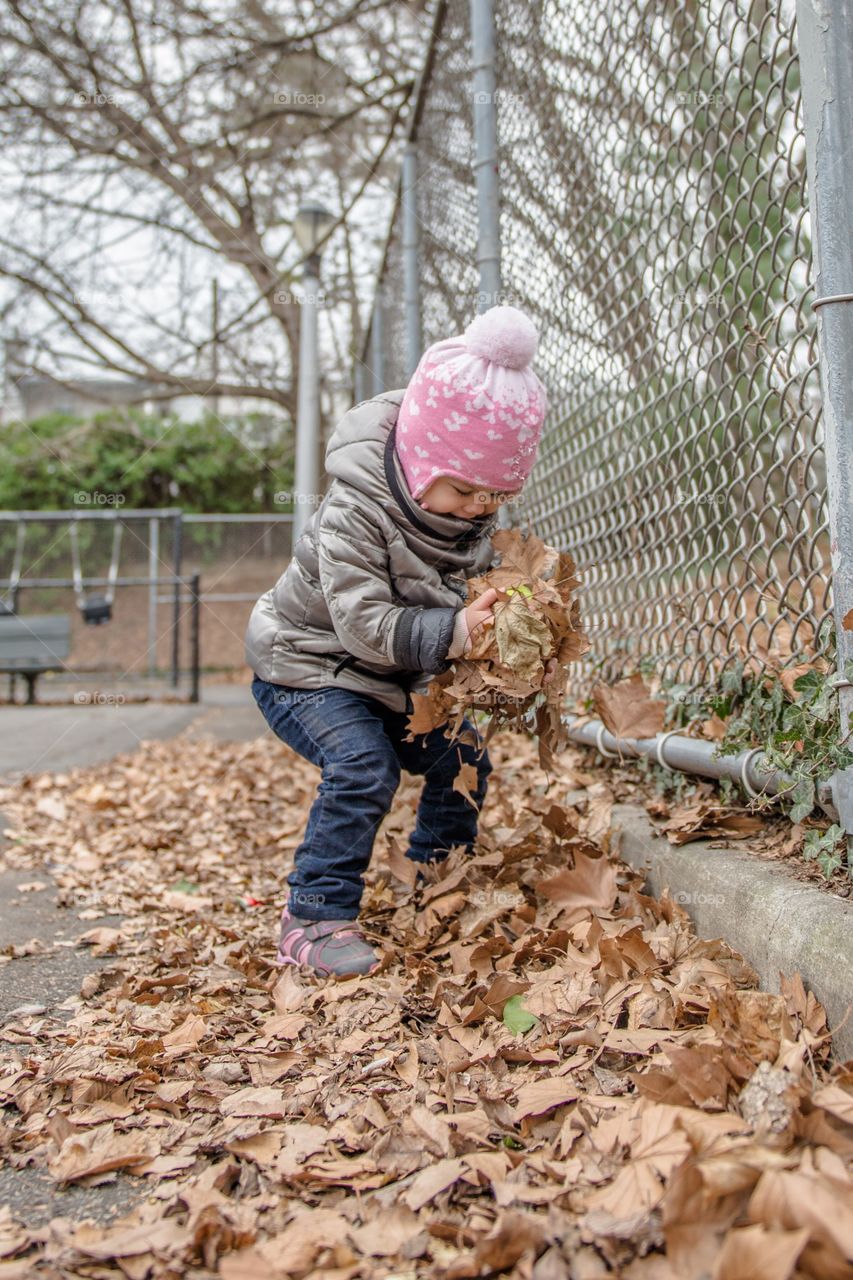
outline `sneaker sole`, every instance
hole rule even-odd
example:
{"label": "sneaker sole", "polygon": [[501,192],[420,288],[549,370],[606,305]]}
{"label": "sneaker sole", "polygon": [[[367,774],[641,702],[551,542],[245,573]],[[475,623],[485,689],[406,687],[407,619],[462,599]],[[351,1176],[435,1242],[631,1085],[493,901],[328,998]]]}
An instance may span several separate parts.
{"label": "sneaker sole", "polygon": [[302,964],[290,957],[281,957],[278,953],[272,963],[277,967],[282,968],[293,966],[299,969],[304,969],[308,972],[319,977],[347,978],[352,977],[364,977],[373,975],[382,968],[383,962],[381,958],[376,961],[367,972],[362,973],[356,970],[350,972],[338,973],[332,970],[324,970],[308,964]]}

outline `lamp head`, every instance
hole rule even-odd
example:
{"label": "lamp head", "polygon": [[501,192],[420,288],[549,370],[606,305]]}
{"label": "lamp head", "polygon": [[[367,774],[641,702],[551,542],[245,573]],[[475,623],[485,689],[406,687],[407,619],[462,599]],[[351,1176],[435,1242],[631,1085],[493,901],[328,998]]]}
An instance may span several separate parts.
{"label": "lamp head", "polygon": [[298,243],[305,254],[309,256],[316,255],[318,245],[335,220],[335,216],[317,202],[301,205],[293,221],[294,232]]}

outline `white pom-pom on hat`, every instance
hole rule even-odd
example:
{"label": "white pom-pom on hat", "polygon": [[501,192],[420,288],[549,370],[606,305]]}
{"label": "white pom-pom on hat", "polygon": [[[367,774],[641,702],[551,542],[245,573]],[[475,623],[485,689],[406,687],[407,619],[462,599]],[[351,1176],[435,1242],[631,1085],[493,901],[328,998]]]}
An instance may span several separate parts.
{"label": "white pom-pom on hat", "polygon": [[539,336],[537,328],[530,318],[517,308],[509,305],[498,305],[475,317],[467,326],[464,332],[464,341],[469,352],[504,367],[519,370],[525,369],[532,360],[537,348]]}

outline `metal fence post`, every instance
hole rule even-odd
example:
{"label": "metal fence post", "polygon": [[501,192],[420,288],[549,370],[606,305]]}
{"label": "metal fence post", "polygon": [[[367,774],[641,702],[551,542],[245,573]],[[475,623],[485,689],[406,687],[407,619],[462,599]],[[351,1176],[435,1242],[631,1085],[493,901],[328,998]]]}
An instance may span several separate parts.
{"label": "metal fence post", "polygon": [[191,676],[190,703],[199,703],[200,670],[200,572],[196,570],[191,575],[190,584],[191,606],[190,628]]}
{"label": "metal fence post", "polygon": [[157,670],[157,640],[158,580],[159,548],[159,532],[160,526],[159,517],[149,517],[149,576],[151,580],[149,587],[148,608],[148,671],[151,676],[155,675]]}
{"label": "metal fence post", "polygon": [[385,390],[384,357],[384,318],[383,314],[384,282],[380,280],[377,286],[371,320],[371,368],[372,388],[371,395],[376,395]]}
{"label": "metal fence post", "polygon": [[180,632],[181,610],[181,576],[183,553],[183,534],[182,511],[177,511],[174,518],[173,547],[173,564],[174,586],[173,609],[172,650],[172,670],[171,683],[174,688],[178,687],[180,675]]}
{"label": "metal fence post", "polygon": [[[475,149],[474,170],[477,192],[478,228],[477,260],[479,273],[478,313],[484,312],[501,302],[501,261],[496,87],[494,14],[492,0],[470,0],[473,124]],[[498,528],[509,528],[513,523],[505,503],[498,510]]]}
{"label": "metal fence post", "polygon": [[[853,684],[846,678],[848,664],[853,662],[853,631],[844,630],[843,619],[853,607],[853,155],[851,125],[853,118],[853,2],[846,0],[827,5],[817,0],[797,0],[797,12],[816,299],[819,357],[823,410],[838,676],[845,681],[839,688],[841,738],[847,737],[853,721]],[[848,850],[853,849],[853,768],[835,773],[832,789],[841,824],[848,835]]]}
{"label": "metal fence post", "polygon": [[501,291],[500,243],[494,19],[492,0],[470,0],[471,39],[473,82],[472,98],[475,157],[473,166],[476,181],[478,212],[478,233],[477,256],[479,283],[478,311],[482,312],[499,303]]}
{"label": "metal fence post", "polygon": [[408,378],[413,374],[420,358],[422,347],[417,189],[417,144],[411,140],[406,146],[403,161],[402,184],[402,249],[404,276],[404,296],[406,323],[406,371]]}
{"label": "metal fence post", "polygon": [[304,270],[300,322],[300,345],[294,488],[294,545],[312,517],[318,503],[319,476],[320,390],[319,386],[318,301],[320,287],[318,255],[314,254],[307,259]]}

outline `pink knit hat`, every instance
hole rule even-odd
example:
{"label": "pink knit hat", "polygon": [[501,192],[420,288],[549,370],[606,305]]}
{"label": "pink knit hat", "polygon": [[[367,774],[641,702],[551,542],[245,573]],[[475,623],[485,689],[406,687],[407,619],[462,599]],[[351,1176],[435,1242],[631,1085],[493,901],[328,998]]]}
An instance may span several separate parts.
{"label": "pink knit hat", "polygon": [[452,476],[487,489],[514,492],[520,490],[534,465],[547,405],[547,391],[530,366],[538,341],[538,330],[532,321],[516,307],[501,304],[475,317],[461,335],[433,343],[423,354],[402,398],[397,420],[395,445],[411,495],[417,499],[437,476]]}

